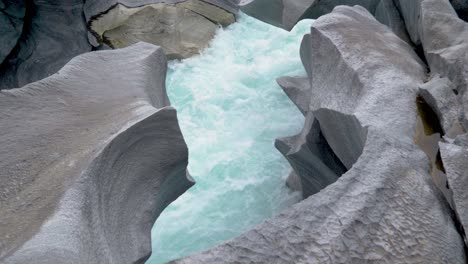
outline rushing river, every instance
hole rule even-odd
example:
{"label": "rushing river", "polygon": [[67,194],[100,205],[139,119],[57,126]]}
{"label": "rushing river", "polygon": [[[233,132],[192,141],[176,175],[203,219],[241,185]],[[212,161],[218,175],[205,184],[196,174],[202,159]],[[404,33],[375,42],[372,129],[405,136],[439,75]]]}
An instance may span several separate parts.
{"label": "rushing river", "polygon": [[304,76],[305,72],[300,61],[299,49],[302,36],[309,31],[312,20],[302,21],[290,33],[266,24],[242,14],[236,23],[225,29],[220,29],[209,47],[199,56],[169,64],[167,88],[172,105],[178,110],[179,123],[189,149],[189,170],[197,184],[165,209],[158,219],[152,231],[153,255],[147,263],[151,264],[164,263],[211,247],[236,236],[298,201],[300,195],[285,188],[285,180],[290,170],[288,163],[273,146],[275,138],[296,134],[303,126],[303,118],[301,114],[276,83],[275,79],[283,75]]}

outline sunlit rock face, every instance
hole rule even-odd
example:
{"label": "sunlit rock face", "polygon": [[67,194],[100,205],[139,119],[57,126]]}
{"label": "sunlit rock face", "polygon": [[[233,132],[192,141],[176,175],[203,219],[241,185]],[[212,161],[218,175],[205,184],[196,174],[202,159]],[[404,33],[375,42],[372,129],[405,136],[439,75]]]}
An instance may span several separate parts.
{"label": "sunlit rock face", "polygon": [[[202,49],[206,48],[220,26],[227,26],[235,21],[234,13],[214,4],[198,0],[190,0],[186,1],[178,1],[175,3],[168,3],[161,1],[153,1],[154,3],[140,6],[128,7],[120,3],[113,6],[108,10],[101,14],[94,14],[89,22],[90,28],[92,32],[97,38],[98,43],[103,43],[108,45],[113,48],[120,48],[128,46],[139,41],[143,41],[161,46],[170,59],[178,58],[179,59],[189,57],[199,53]],[[91,10],[87,12],[92,14],[93,8],[95,8],[92,2],[86,8]]]}
{"label": "sunlit rock face", "polygon": [[[299,135],[295,138],[298,142],[307,140],[318,149],[317,142],[326,143],[347,171],[332,184],[253,229],[238,237],[206,251],[174,262],[179,263],[375,263],[383,262],[400,263],[466,263],[462,236],[457,229],[448,203],[431,178],[428,158],[415,142],[418,111],[415,103],[420,87],[426,80],[426,67],[409,44],[401,39],[389,28],[381,24],[364,8],[339,6],[330,14],[320,17],[312,26],[310,37],[305,37],[302,48],[303,61],[309,75],[310,88],[307,114],[306,131],[310,127],[310,134],[321,132],[323,137],[320,141],[311,141],[314,137]],[[319,155],[309,147],[309,156],[315,155],[314,163],[305,164],[309,168],[325,162],[323,155]],[[297,176],[304,179],[304,171],[296,170]],[[313,126],[312,118],[318,121],[320,130]],[[314,177],[320,177],[320,171],[315,173]],[[299,107],[305,103],[298,102]]]}
{"label": "sunlit rock face", "polygon": [[2,128],[0,158],[0,262],[7,264],[30,263],[47,264],[72,263],[143,263],[151,254],[150,231],[156,218],[163,209],[193,184],[186,172],[188,160],[188,151],[177,122],[176,112],[169,104],[165,89],[166,59],[162,49],[147,43],[140,43],[121,50],[88,53],[75,58],[57,73],[45,79],[20,88],[0,92],[0,106],[2,114],[0,124]]}

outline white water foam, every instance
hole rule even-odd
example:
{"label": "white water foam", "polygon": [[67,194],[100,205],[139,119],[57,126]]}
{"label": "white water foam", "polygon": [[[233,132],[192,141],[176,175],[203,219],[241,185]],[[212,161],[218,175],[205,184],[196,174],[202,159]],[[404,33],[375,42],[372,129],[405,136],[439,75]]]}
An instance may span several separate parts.
{"label": "white water foam", "polygon": [[289,164],[274,147],[274,139],[299,133],[304,121],[301,114],[276,83],[275,79],[281,76],[306,76],[298,54],[302,36],[309,31],[312,20],[302,21],[290,32],[271,26],[241,13],[237,22],[225,29],[220,29],[211,44],[201,55],[178,62],[170,62],[167,83],[168,93],[172,104],[178,111],[179,122],[189,149],[189,171],[198,183],[163,211],[152,230],[153,255],[146,263],[155,264],[164,263],[206,249],[238,235],[299,200],[299,194],[292,192],[285,187],[285,180],[290,171]]}

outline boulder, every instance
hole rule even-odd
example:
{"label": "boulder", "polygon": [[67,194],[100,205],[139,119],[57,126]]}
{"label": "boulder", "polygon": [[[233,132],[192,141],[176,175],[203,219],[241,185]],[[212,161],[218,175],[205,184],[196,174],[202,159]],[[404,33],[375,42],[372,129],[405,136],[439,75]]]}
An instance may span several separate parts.
{"label": "boulder", "polygon": [[28,2],[27,9],[27,17],[24,19],[25,23],[23,27],[22,37],[19,41],[16,48],[2,64],[0,68],[0,89],[8,89],[21,87],[27,84],[47,77],[55,73],[74,57],[78,55],[91,50],[91,46],[88,42],[87,37],[87,30],[85,21],[83,17],[83,0],[77,0],[57,1],[53,0],[33,0]]}
{"label": "boulder", "polygon": [[278,78],[277,81],[278,84],[288,96],[296,105],[304,116],[308,110],[308,101],[310,97],[310,89],[311,91],[309,80],[307,77],[293,77],[283,76],[285,77]]}
{"label": "boulder", "polygon": [[2,114],[0,124],[2,128],[0,156],[0,244],[0,262],[6,264],[29,263],[44,264],[75,263],[144,263],[151,253],[151,228],[161,211],[194,183],[185,171],[188,161],[187,148],[178,125],[176,112],[169,104],[165,89],[166,59],[161,48],[145,43],[140,43],[124,49],[87,53],[74,58],[57,73],[47,78],[20,88],[0,92],[0,106]]}
{"label": "boulder", "polygon": [[[288,186],[293,186],[293,190],[297,190],[301,191],[304,199],[318,192],[327,186],[335,182],[346,170],[346,168],[333,151],[327,142],[323,134],[318,121],[312,112],[308,112],[306,118],[304,127],[300,135],[287,138],[278,139],[275,144],[279,151],[284,155],[291,165],[294,171],[292,175],[287,181]],[[300,184],[297,183],[298,178]]]}
{"label": "boulder", "polygon": [[0,65],[16,45],[20,36],[22,32],[23,26],[23,22],[25,14],[25,7],[23,1],[7,0],[3,0],[0,4],[0,43],[2,43],[0,46]]}
{"label": "boulder", "polygon": [[232,2],[218,0],[214,1],[188,0],[164,1],[155,0],[151,1],[109,1],[86,1],[85,12],[92,35],[90,41],[95,45],[106,44],[114,48],[121,48],[143,41],[161,46],[170,59],[179,59],[186,58],[199,53],[199,51],[208,46],[209,42],[214,36],[219,26],[228,26],[235,21],[235,7],[228,4]]}
{"label": "boulder", "polygon": [[451,138],[453,138],[459,134],[465,133],[464,132],[459,122],[459,116],[461,112],[461,106],[455,92],[456,88],[448,78],[442,78],[435,76],[434,78],[420,87],[419,94],[432,109],[435,113],[442,127],[444,134]]}
{"label": "boulder", "polygon": [[[333,152],[348,170],[332,184],[269,220],[238,237],[206,251],[172,262],[177,263],[393,263],[407,263],[411,261],[421,263],[466,263],[463,240],[456,228],[448,203],[432,181],[430,174],[431,168],[426,155],[413,141],[416,135],[417,111],[415,100],[418,94],[418,88],[426,78],[426,67],[409,44],[400,39],[387,27],[381,24],[364,8],[339,6],[330,14],[321,17],[312,25],[309,51],[311,56],[309,67],[311,88],[308,114],[313,114],[323,135],[322,142],[327,142]],[[284,142],[284,150],[302,141],[308,141],[301,135]],[[317,131],[310,116],[304,130]]]}

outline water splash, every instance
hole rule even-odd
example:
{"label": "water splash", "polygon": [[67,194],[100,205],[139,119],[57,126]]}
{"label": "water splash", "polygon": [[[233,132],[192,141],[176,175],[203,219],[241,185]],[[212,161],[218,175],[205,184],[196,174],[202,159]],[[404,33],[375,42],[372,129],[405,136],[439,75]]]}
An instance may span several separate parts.
{"label": "water splash", "polygon": [[306,76],[300,60],[299,49],[302,36],[309,31],[312,20],[302,21],[290,32],[266,24],[241,13],[238,22],[225,29],[220,29],[209,47],[201,55],[179,62],[170,62],[167,83],[168,92],[172,105],[177,108],[180,125],[189,149],[189,169],[197,184],[162,212],[152,231],[153,255],[147,263],[154,264],[164,263],[206,249],[238,235],[299,200],[299,194],[290,192],[285,186],[285,179],[291,169],[287,162],[274,147],[274,139],[298,133],[304,123],[302,115],[276,84],[275,79],[284,75]]}

